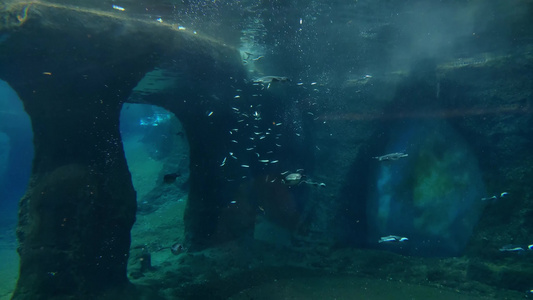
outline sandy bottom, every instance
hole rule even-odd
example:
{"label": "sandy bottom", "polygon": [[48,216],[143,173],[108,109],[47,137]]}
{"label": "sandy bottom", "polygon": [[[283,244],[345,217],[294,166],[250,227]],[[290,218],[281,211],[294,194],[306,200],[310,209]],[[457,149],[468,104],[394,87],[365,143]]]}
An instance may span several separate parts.
{"label": "sandy bottom", "polygon": [[430,299],[435,300],[473,300],[492,299],[463,294],[454,291],[425,286],[408,284],[392,281],[386,281],[375,279],[368,279],[345,276],[337,277],[325,277],[284,279],[265,284],[247,289],[229,298],[232,300],[248,300],[252,299],[257,300],[293,300],[302,299],[309,300],[317,299],[341,300],[343,299],[350,300],[426,300]]}
{"label": "sandy bottom", "polygon": [[14,289],[18,275],[19,257],[17,253],[15,248],[10,245],[0,245],[0,300],[9,300]]}

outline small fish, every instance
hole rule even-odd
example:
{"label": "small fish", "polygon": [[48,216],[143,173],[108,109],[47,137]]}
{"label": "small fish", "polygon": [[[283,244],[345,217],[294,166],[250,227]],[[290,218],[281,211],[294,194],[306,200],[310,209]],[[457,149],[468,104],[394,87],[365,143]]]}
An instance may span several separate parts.
{"label": "small fish", "polygon": [[391,242],[403,242],[408,241],[408,238],[404,237],[397,236],[393,235],[388,235],[390,236],[381,237],[378,243]]}
{"label": "small fish", "polygon": [[316,85],[318,83],[316,82],[312,82],[311,85]]}
{"label": "small fish", "polygon": [[401,153],[390,153],[392,154],[387,154],[382,156],[374,157],[373,158],[378,160],[379,161],[394,161],[399,159],[400,158],[407,157],[408,155],[409,154]]}
{"label": "small fish", "polygon": [[212,111],[208,113],[208,117],[209,116],[213,115],[213,111]]}
{"label": "small fish", "polygon": [[233,110],[238,112],[239,110],[239,109],[235,107],[231,107]]}
{"label": "small fish", "polygon": [[502,246],[499,250],[501,252],[522,252],[526,250],[521,247],[522,246],[513,245],[509,244],[511,245],[506,245]]}
{"label": "small fish", "polygon": [[497,199],[497,196],[493,196],[491,197],[481,198],[481,201],[485,201],[493,199]]}
{"label": "small fish", "polygon": [[239,142],[235,140],[231,140],[231,142],[236,143],[237,143]]}
{"label": "small fish", "polygon": [[280,162],[277,160],[273,160],[269,162],[272,164],[274,164]]}
{"label": "small fish", "polygon": [[500,197],[504,197],[505,196],[509,194],[506,192],[502,192],[500,195]]}
{"label": "small fish", "polygon": [[222,162],[220,166],[224,166],[226,162],[227,157],[225,157]]}
{"label": "small fish", "polygon": [[290,81],[287,77],[279,76],[263,76],[265,77],[261,77],[254,80],[254,83],[267,84],[267,83],[269,84],[273,82],[285,82]]}
{"label": "small fish", "polygon": [[180,177],[182,175],[179,173],[172,173],[164,175],[164,183],[170,184],[176,181],[176,178]]}
{"label": "small fish", "polygon": [[244,168],[249,168],[249,165],[247,165],[243,164],[243,165],[240,166]]}
{"label": "small fish", "polygon": [[235,94],[234,99],[236,99],[240,98],[240,95],[236,95]]}
{"label": "small fish", "polygon": [[267,137],[263,135],[264,136],[259,137],[260,141],[261,140],[265,138]]}
{"label": "small fish", "polygon": [[125,8],[122,7],[117,5],[113,5],[112,8],[120,11],[125,11]]}
{"label": "small fish", "polygon": [[250,151],[254,149],[254,147],[249,147],[251,148],[246,148],[247,151]]}
{"label": "small fish", "polygon": [[185,248],[182,244],[178,243],[175,243],[170,247],[172,254],[177,255],[181,254],[182,253],[187,252],[187,248]]}
{"label": "small fish", "polygon": [[236,204],[237,203],[234,199],[234,201],[229,202],[232,204]]}
{"label": "small fish", "polygon": [[268,161],[270,160],[259,160],[259,162],[266,163],[270,162]]}

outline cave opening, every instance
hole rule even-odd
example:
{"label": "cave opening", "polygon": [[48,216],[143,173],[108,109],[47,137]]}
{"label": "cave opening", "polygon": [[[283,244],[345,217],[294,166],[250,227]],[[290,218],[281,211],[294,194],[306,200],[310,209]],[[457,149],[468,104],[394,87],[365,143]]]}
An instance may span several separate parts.
{"label": "cave opening", "polygon": [[173,113],[158,106],[145,104],[126,103],[121,110],[120,121],[120,129],[127,163],[137,195],[137,212],[136,221],[131,232],[132,241],[131,246],[129,268],[129,274],[134,279],[140,275],[140,268],[146,268],[140,262],[146,260],[148,255],[155,262],[165,260],[172,253],[169,249],[174,244],[183,242],[184,234],[183,216],[188,193],[189,169],[189,145],[182,124]]}
{"label": "cave opening", "polygon": [[29,181],[34,152],[33,141],[33,133],[29,116],[25,111],[22,102],[14,90],[4,81],[0,80],[0,200],[0,239],[1,243],[0,250],[0,265],[2,265],[2,277],[7,282],[2,286],[11,288],[15,286],[18,275],[18,269],[19,257],[16,251],[16,245],[15,229],[17,225],[17,216],[19,200],[25,192]]}

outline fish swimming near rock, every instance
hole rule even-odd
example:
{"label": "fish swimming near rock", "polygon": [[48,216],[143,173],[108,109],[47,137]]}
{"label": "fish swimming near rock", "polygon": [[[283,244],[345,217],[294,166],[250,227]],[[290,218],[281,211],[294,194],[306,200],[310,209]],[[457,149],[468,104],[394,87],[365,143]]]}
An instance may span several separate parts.
{"label": "fish swimming near rock", "polygon": [[176,173],[171,173],[164,175],[164,179],[163,177],[164,183],[165,183],[169,184],[175,182],[177,178],[181,176],[181,174],[174,172]]}
{"label": "fish swimming near rock", "polygon": [[175,243],[170,247],[172,254],[176,255],[187,252],[187,248],[184,247],[183,244],[179,243]]}

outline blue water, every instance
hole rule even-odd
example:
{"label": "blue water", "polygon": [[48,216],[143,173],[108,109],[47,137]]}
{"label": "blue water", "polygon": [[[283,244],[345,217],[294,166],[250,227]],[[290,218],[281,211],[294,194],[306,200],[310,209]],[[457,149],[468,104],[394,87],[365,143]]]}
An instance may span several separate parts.
{"label": "blue water", "polygon": [[7,83],[0,81],[0,215],[0,224],[5,223],[11,223],[15,221],[17,216],[18,202],[24,193],[26,189],[29,179],[33,157],[33,134],[29,117],[25,112],[22,103],[16,94]]}
{"label": "blue water", "polygon": [[[328,281],[338,274],[374,277],[372,294],[380,294],[382,286],[389,286],[384,297],[395,294],[396,282],[403,290],[418,291],[402,281],[489,294],[494,286],[525,296],[533,277],[530,246],[532,229],[531,184],[531,53],[533,36],[529,20],[533,7],[524,1],[492,1],[488,4],[469,1],[235,1],[140,1],[78,3],[123,17],[132,17],[185,30],[192,37],[201,37],[232,48],[246,78],[218,78],[212,74],[194,74],[195,62],[172,57],[160,65],[150,96],[192,103],[187,128],[221,133],[211,138],[222,145],[193,168],[205,167],[205,177],[196,186],[217,187],[211,207],[204,207],[208,220],[201,225],[214,236],[226,237],[250,224],[251,235],[210,249],[174,255],[169,246],[185,240],[183,213],[187,203],[189,164],[187,134],[174,114],[162,108],[145,104],[123,104],[120,121],[120,130],[138,198],[137,222],[132,232],[133,240],[128,274],[134,284],[149,284],[169,294],[187,291],[187,284],[243,286],[288,279],[255,292],[259,297],[271,288],[287,297],[291,293],[312,298],[314,288],[325,293],[324,299],[337,293],[351,300],[350,278],[342,278],[332,292]],[[0,227],[14,252],[18,203],[28,186],[33,156],[32,125],[19,98],[5,82],[0,82]],[[304,274],[291,275],[290,268],[302,268],[306,272],[324,272],[329,279],[306,282]],[[139,267],[138,254],[151,254],[154,269],[132,275]],[[302,172],[306,177],[300,184],[286,185],[285,174]],[[260,83],[256,79],[270,75],[289,77],[287,82]],[[380,161],[373,158],[391,153],[408,153],[397,161]],[[120,37],[129,31],[126,25],[110,33]],[[153,98],[138,96],[133,102],[149,102]],[[0,36],[0,45],[9,42],[8,36]],[[523,246],[522,253],[504,251]],[[306,291],[289,291],[296,286]],[[166,182],[166,175],[178,177]],[[166,208],[181,209],[175,214]],[[396,299],[411,299],[405,294]]]}

